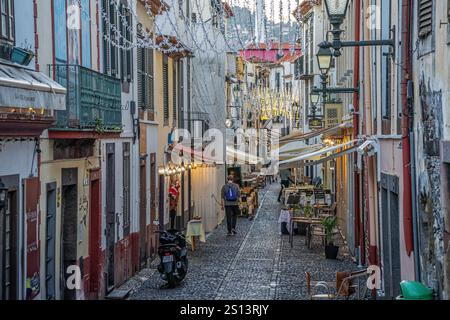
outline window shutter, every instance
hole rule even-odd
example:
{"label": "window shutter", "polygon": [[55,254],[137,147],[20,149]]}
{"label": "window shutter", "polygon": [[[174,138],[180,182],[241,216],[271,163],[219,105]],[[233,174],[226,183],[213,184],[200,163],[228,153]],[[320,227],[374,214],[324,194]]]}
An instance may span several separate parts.
{"label": "window shutter", "polygon": [[[126,51],[126,69],[127,67],[126,79],[128,82],[132,82],[133,76],[133,49],[130,48],[130,49]],[[127,36],[127,39],[131,44],[132,40],[132,36],[131,29],[130,29],[132,25],[132,17],[130,11],[131,10],[127,10],[126,20],[129,27],[126,32]]]}
{"label": "window shutter", "polygon": [[172,87],[173,101],[172,99],[173,105],[173,115],[174,125],[176,124],[177,114],[177,86],[176,69],[176,65],[177,65],[174,61],[173,65],[172,72],[173,79],[172,80],[173,86]]}
{"label": "window shutter", "polygon": [[164,101],[163,108],[164,125],[168,125],[169,115],[169,94],[168,73],[168,66],[167,57],[164,57],[163,66],[163,97]]}
{"label": "window shutter", "polygon": [[154,112],[154,96],[153,71],[153,50],[151,49],[144,49],[145,51],[145,88],[144,86],[145,94],[146,108],[147,108],[152,112]]}
{"label": "window shutter", "polygon": [[113,3],[110,3],[110,6],[109,19],[111,23],[110,34],[111,42],[110,46],[111,54],[110,52],[111,58],[110,56],[111,74],[113,76],[117,76],[118,74],[117,66],[118,60],[117,62],[118,52],[117,47],[116,47],[112,44],[117,42],[116,32],[112,30],[116,30],[117,26],[117,13],[115,7]]}
{"label": "window shutter", "polygon": [[[103,62],[104,64],[103,69],[105,74],[109,74],[110,72],[110,46],[109,42],[110,36],[110,27],[107,22],[106,19],[102,19],[103,23],[102,22],[103,34]],[[103,0],[102,4],[103,12],[104,13],[108,16],[109,16],[109,5],[108,0]]]}
{"label": "window shutter", "polygon": [[145,49],[143,48],[138,48],[137,51],[137,57],[138,79],[138,108],[145,108],[145,66],[144,62],[145,56]]}
{"label": "window shutter", "polygon": [[419,36],[420,38],[424,38],[428,36],[432,31],[433,13],[433,0],[419,0],[419,8],[418,6],[419,14],[418,12]]}
{"label": "window shutter", "polygon": [[448,0],[447,7],[447,12],[448,22],[450,22],[450,0]]}
{"label": "window shutter", "polygon": [[[125,57],[125,50],[121,49],[118,49],[119,53],[120,61],[119,65],[120,67],[120,78],[123,82],[125,79],[126,72]],[[123,38],[124,35],[126,40],[126,37],[127,33],[125,24],[122,22],[122,18],[120,18],[119,17],[120,35],[123,35],[119,40],[120,45],[123,46],[125,45],[124,36]],[[125,13],[125,9],[123,5],[124,4],[120,4],[120,16],[123,17]]]}

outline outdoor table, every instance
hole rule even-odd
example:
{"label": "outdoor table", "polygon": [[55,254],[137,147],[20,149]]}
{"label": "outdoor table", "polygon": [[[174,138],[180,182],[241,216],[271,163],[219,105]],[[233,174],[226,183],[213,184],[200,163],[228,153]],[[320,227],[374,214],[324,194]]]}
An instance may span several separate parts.
{"label": "outdoor table", "polygon": [[187,242],[191,244],[192,250],[193,251],[195,251],[196,245],[196,237],[200,237],[199,238],[201,242],[205,242],[206,237],[203,225],[202,220],[201,220],[193,219],[195,220],[190,220],[187,225],[186,234],[186,238]]}
{"label": "outdoor table", "polygon": [[[316,224],[321,224],[321,219],[316,218],[300,217],[293,217],[291,220],[291,230],[294,230],[293,229],[293,224],[297,222],[298,223],[303,223],[307,225],[307,232],[305,244],[310,248],[309,244],[311,240],[311,235],[310,228],[311,230],[311,225]],[[293,246],[293,232],[291,231],[289,237],[289,242],[291,245],[291,249]]]}

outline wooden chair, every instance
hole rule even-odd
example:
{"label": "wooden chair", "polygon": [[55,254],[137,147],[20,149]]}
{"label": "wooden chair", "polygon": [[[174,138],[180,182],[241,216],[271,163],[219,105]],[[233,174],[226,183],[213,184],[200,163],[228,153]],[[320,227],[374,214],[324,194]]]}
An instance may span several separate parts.
{"label": "wooden chair", "polygon": [[314,238],[320,238],[321,240],[322,245],[325,245],[326,237],[325,228],[320,224],[311,224],[309,228],[310,228],[310,233],[309,237],[310,237],[308,244],[308,248],[311,249],[312,249],[312,245]]}
{"label": "wooden chair", "polygon": [[325,192],[321,189],[315,189],[314,191],[315,203],[318,204],[325,204]]}
{"label": "wooden chair", "polygon": [[[307,292],[311,300],[334,300],[340,298],[348,299],[357,293],[357,299],[365,298],[367,289],[366,283],[368,275],[367,269],[363,269],[355,272],[336,272],[336,282],[318,281],[312,280],[311,274],[306,271],[306,280]],[[361,284],[365,288],[361,291]]]}
{"label": "wooden chair", "polygon": [[330,208],[320,208],[319,211],[320,211],[318,215],[320,216],[318,217],[323,217],[323,218],[328,216],[332,216],[336,215],[336,209],[337,205],[335,201]]}

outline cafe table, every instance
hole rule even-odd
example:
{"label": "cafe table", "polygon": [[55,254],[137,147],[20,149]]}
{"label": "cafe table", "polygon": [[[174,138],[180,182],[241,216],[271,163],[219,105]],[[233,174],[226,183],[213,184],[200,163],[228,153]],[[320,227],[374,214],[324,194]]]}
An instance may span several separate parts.
{"label": "cafe table", "polygon": [[204,228],[202,221],[203,220],[197,219],[193,219],[188,222],[186,232],[186,239],[189,244],[191,244],[192,250],[193,251],[195,251],[196,247],[196,237],[199,237],[199,240],[204,243],[206,239]]}

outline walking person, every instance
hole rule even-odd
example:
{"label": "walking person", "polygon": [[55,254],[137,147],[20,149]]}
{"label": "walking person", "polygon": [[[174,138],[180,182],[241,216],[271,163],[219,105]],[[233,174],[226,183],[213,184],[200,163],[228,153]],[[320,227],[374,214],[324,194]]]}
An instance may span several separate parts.
{"label": "walking person", "polygon": [[172,182],[171,186],[169,189],[169,208],[170,224],[170,228],[172,231],[175,227],[175,221],[177,213],[178,202],[179,194],[179,189],[180,187],[178,179],[176,182]]}
{"label": "walking person", "polygon": [[294,182],[291,178],[291,173],[290,169],[280,170],[281,185],[281,189],[279,193],[278,200],[279,203],[281,200],[282,193],[284,189],[289,187],[290,183],[294,183]]}
{"label": "walking person", "polygon": [[240,213],[241,199],[241,194],[240,190],[239,185],[233,182],[233,176],[229,175],[227,178],[227,183],[222,187],[221,194],[221,200],[222,210],[225,209],[227,224],[228,236],[237,235],[236,228],[237,217]]}

